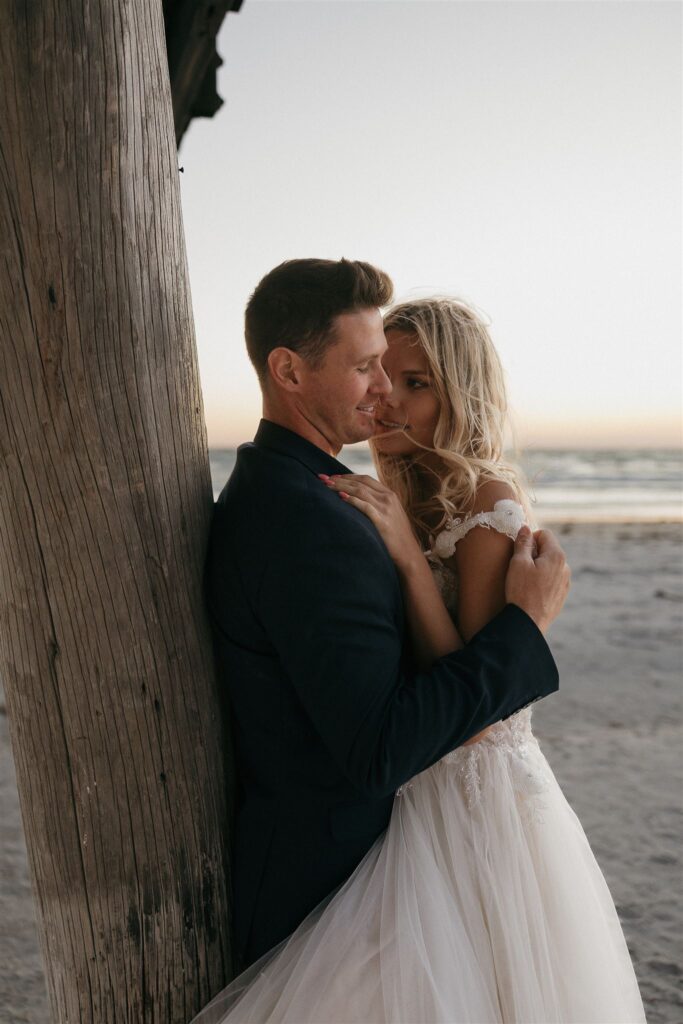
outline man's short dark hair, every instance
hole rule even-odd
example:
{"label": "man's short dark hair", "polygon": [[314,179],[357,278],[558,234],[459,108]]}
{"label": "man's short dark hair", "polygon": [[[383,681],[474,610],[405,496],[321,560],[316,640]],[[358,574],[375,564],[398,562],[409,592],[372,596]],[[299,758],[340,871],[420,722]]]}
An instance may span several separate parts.
{"label": "man's short dark hair", "polygon": [[339,314],[387,305],[392,299],[393,283],[386,273],[368,263],[348,260],[299,259],[286,261],[269,272],[258,284],[247,305],[245,316],[245,332],[248,354],[262,383],[267,379],[267,362],[270,352],[281,346],[293,350],[314,366],[322,365],[327,348],[334,343],[334,320]]}

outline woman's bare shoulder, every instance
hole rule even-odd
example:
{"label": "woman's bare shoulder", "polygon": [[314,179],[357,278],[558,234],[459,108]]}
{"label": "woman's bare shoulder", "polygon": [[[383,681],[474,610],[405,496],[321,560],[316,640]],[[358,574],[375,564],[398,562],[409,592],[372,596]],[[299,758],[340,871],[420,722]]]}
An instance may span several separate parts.
{"label": "woman's bare shoulder", "polygon": [[492,479],[481,483],[476,492],[470,514],[472,516],[485,512],[493,511],[498,501],[512,501],[521,505],[517,492],[506,480]]}
{"label": "woman's bare shoulder", "polygon": [[526,517],[526,512],[515,489],[505,480],[488,480],[480,485],[475,495],[470,512],[461,520],[455,521],[449,534],[451,551],[446,563],[461,572],[465,567],[478,566],[482,560],[502,561],[511,556],[511,543]]}

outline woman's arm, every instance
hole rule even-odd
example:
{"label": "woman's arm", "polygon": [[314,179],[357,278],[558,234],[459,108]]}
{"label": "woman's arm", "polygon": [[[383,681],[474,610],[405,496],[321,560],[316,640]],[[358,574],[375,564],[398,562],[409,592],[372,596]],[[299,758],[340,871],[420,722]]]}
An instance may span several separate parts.
{"label": "woman's arm", "polygon": [[[504,534],[488,528],[479,526],[473,528],[458,542],[452,559],[458,578],[457,624],[465,644],[502,610],[506,603],[505,592],[505,578],[514,548],[514,542]],[[493,509],[496,502],[502,499],[518,500],[512,489],[506,483],[491,481],[482,485],[477,492],[472,514]],[[477,742],[487,733],[488,729],[471,738],[465,745]]]}
{"label": "woman's arm", "polygon": [[[449,651],[460,649],[505,607],[505,579],[515,543],[504,534],[482,526],[473,528],[458,542],[452,559],[447,563],[456,570],[458,578],[457,629],[444,604],[428,564],[420,549],[404,510],[393,491],[368,476],[345,475],[325,480],[327,485],[338,491],[344,499],[362,511],[373,521],[383,538],[400,574],[411,633],[419,666],[424,669]],[[491,481],[482,485],[477,492],[471,514],[492,510],[496,502],[502,499],[518,500],[508,483]],[[471,743],[485,734],[481,732]]]}
{"label": "woman's arm", "polygon": [[421,670],[429,668],[435,660],[464,646],[462,639],[444,603],[426,559],[415,540],[416,556],[413,560],[405,557],[395,560],[401,581],[406,609],[417,665]]}
{"label": "woman's arm", "polygon": [[321,477],[328,486],[337,491],[344,500],[361,510],[375,524],[383,539],[400,575],[409,625],[417,663],[420,669],[426,669],[436,660],[446,654],[462,648],[463,642],[445,606],[427,561],[418,544],[406,514],[394,492],[370,477],[350,474],[336,477]]}
{"label": "woman's arm", "polygon": [[[492,528],[479,526],[473,528],[457,543],[454,555],[449,561],[457,572],[458,586],[457,623],[465,643],[498,614],[506,604],[505,591],[505,578],[514,550],[514,541]],[[496,502],[503,499],[519,500],[509,484],[497,481],[491,481],[482,485],[477,492],[471,515],[492,510]]]}

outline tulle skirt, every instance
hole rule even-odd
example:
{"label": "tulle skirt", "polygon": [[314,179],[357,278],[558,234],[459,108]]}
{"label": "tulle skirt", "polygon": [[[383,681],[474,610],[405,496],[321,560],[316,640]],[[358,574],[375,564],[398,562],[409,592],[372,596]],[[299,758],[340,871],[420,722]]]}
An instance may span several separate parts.
{"label": "tulle skirt", "polygon": [[565,799],[531,730],[529,708],[492,728],[481,741],[455,751],[400,789],[387,832],[377,841],[345,884],[312,912],[289,938],[240,975],[195,1018],[194,1024],[490,1024],[628,1024],[645,1020],[640,994],[613,901],[578,820]]}

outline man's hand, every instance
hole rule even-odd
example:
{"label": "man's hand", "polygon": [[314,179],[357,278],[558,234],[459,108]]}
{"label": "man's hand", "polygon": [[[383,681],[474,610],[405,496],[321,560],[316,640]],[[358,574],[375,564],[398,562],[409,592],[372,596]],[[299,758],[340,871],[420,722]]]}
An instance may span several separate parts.
{"label": "man's hand", "polygon": [[520,606],[530,617],[544,634],[562,609],[569,589],[571,573],[564,552],[553,534],[542,529],[533,534],[527,526],[523,526],[517,535],[514,553],[507,574],[505,584],[506,602]]}

